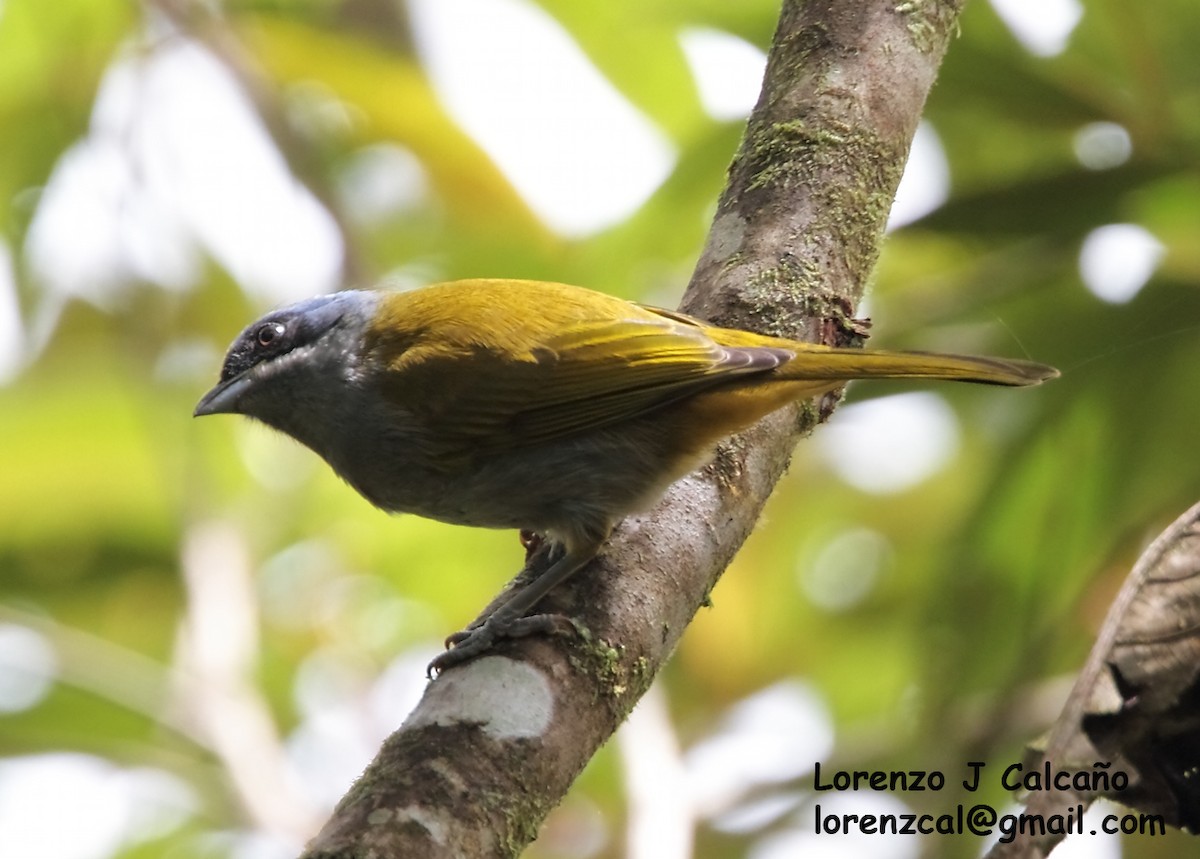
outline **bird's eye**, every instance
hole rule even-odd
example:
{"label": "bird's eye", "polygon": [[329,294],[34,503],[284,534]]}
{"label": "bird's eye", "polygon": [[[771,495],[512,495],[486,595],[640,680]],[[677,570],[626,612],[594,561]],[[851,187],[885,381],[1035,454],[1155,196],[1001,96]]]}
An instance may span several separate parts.
{"label": "bird's eye", "polygon": [[259,346],[263,347],[267,347],[273,344],[278,338],[284,334],[285,330],[284,326],[279,323],[268,323],[260,327],[257,331],[255,337]]}

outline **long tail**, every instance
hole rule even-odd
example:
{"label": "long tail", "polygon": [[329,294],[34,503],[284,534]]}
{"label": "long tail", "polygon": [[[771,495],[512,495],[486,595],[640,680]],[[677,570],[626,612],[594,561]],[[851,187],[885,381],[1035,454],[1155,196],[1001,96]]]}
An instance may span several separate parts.
{"label": "long tail", "polygon": [[1025,386],[1037,384],[1060,375],[1054,367],[1017,359],[906,351],[843,349],[812,347],[797,351],[796,356],[774,371],[777,378],[792,380],[848,380],[858,378],[918,378],[959,381],[1008,386]]}

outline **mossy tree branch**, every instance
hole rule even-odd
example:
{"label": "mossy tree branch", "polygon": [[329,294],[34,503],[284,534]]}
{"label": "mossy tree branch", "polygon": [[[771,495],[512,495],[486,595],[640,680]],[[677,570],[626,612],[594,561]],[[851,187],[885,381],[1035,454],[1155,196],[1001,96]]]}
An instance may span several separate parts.
{"label": "mossy tree branch", "polygon": [[[722,447],[713,465],[675,484],[652,512],[622,522],[603,556],[543,602],[545,609],[578,617],[592,634],[587,640],[532,638],[503,644],[489,655],[448,671],[430,684],[422,701],[346,796],[304,855],[308,859],[384,856],[514,857],[535,837],[543,819],[645,691],[753,526],[799,435],[811,429],[821,415],[811,406],[780,412]],[[707,243],[684,300],[684,310],[724,324],[813,340],[839,341],[875,261],[886,218],[927,93],[962,6],[958,0],[784,0],[760,98],[732,167]]]}

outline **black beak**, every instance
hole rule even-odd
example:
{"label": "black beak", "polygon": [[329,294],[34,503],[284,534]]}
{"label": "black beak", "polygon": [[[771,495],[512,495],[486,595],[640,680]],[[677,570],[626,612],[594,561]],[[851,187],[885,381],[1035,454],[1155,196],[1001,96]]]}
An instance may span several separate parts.
{"label": "black beak", "polygon": [[194,417],[223,413],[232,414],[240,412],[237,406],[241,397],[253,382],[247,375],[243,374],[219,383],[203,396],[194,410]]}

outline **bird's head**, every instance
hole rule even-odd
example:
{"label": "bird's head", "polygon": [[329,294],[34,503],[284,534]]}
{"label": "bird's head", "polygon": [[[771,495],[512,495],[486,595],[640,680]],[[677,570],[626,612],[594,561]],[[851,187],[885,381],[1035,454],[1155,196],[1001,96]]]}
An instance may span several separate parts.
{"label": "bird's head", "polygon": [[303,422],[312,417],[311,410],[327,408],[337,389],[358,364],[364,329],[377,308],[378,294],[364,291],[345,291],[300,302],[267,314],[244,329],[229,347],[217,384],[197,403],[194,416],[229,413],[251,416],[305,441]]}

